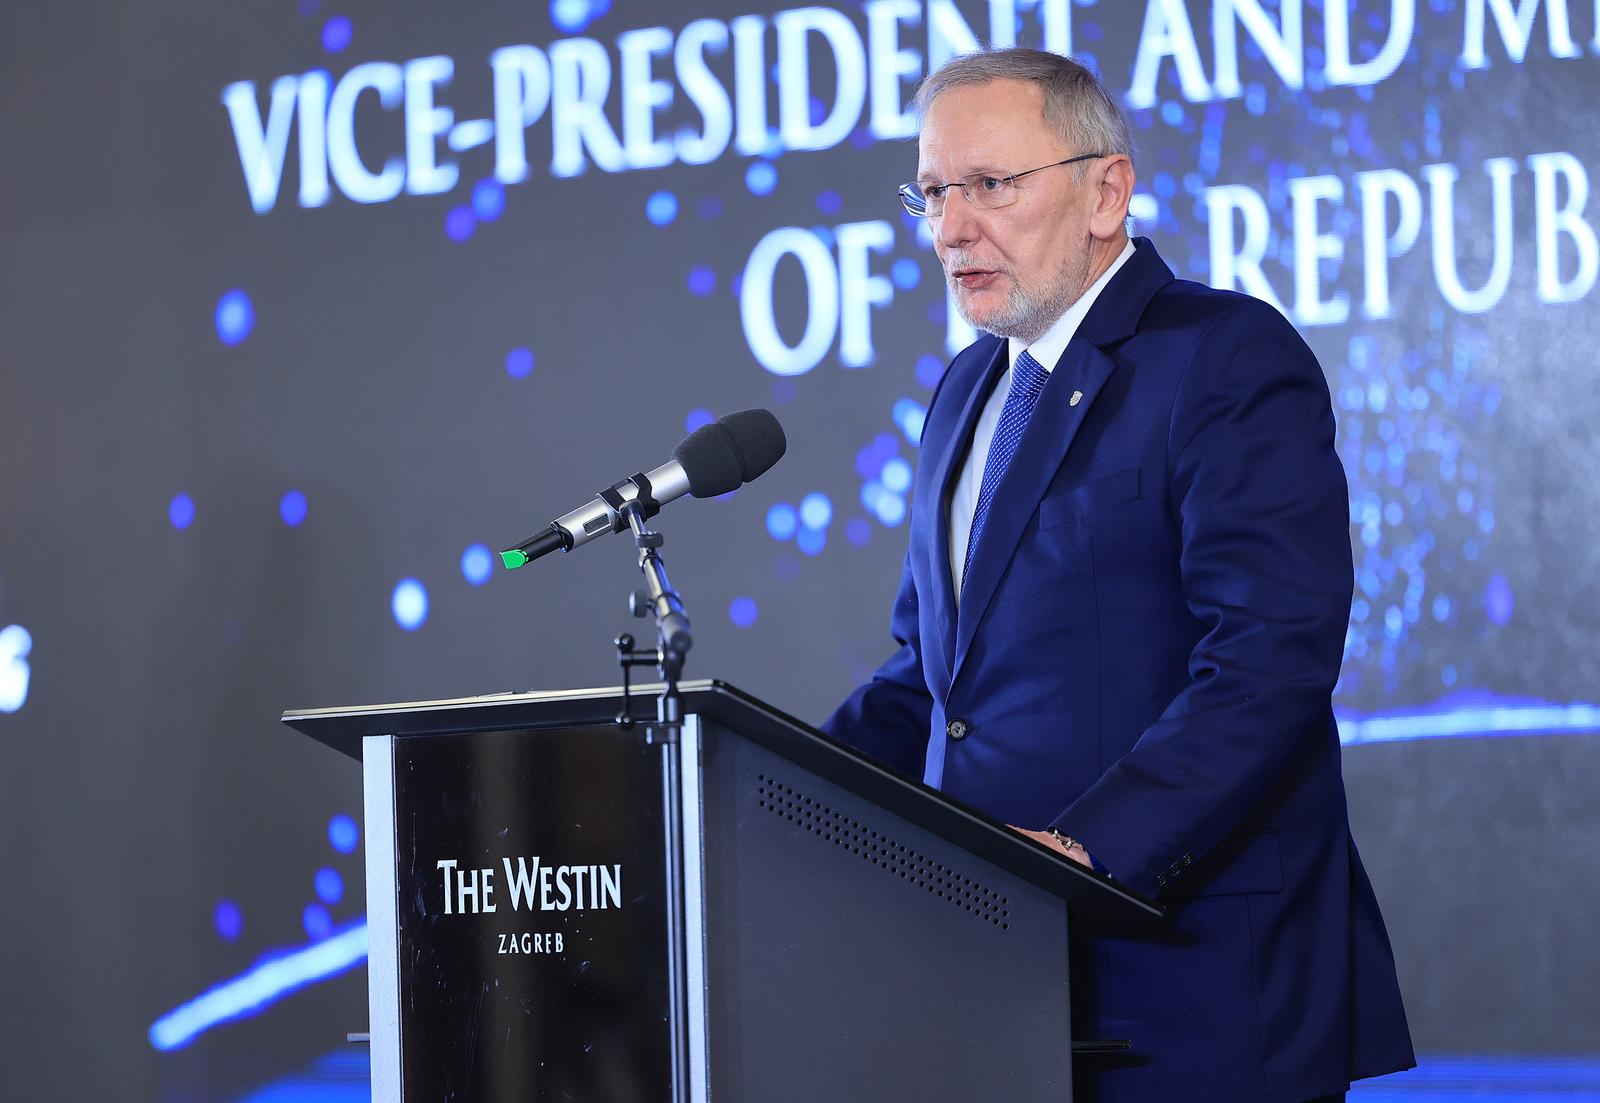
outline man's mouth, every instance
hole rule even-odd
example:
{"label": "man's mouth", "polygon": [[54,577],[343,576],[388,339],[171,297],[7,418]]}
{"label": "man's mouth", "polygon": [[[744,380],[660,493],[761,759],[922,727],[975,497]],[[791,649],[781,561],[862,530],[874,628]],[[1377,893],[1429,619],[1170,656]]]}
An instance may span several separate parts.
{"label": "man's mouth", "polygon": [[981,290],[991,285],[1001,274],[998,270],[976,267],[968,267],[964,266],[952,270],[951,279],[960,287],[967,290]]}

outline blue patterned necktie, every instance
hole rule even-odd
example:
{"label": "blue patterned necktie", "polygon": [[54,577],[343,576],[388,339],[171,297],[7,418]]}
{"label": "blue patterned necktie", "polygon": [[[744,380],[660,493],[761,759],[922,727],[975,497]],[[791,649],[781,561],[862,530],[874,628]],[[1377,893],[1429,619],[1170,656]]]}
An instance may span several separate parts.
{"label": "blue patterned necktie", "polygon": [[988,514],[997,487],[1012,460],[1038,397],[1049,378],[1049,373],[1025,350],[1019,353],[1012,370],[1012,378],[987,456],[979,494],[973,517],[962,570],[963,588],[972,556]]}

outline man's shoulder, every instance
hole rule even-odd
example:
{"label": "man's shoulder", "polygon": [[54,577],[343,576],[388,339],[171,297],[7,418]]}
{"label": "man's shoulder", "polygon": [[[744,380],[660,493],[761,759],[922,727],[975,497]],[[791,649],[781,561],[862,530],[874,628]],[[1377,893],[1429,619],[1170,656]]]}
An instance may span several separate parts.
{"label": "man's shoulder", "polygon": [[1277,308],[1262,300],[1241,292],[1214,288],[1202,283],[1185,279],[1174,279],[1155,293],[1141,321],[1140,330],[1165,329],[1192,329],[1198,334],[1210,330],[1228,330],[1237,328],[1295,335],[1294,327]]}

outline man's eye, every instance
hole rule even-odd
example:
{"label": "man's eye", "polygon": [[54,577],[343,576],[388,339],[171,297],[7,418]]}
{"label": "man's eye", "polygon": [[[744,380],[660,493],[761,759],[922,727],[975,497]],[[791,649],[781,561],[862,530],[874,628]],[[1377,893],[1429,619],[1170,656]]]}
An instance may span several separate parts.
{"label": "man's eye", "polygon": [[945,184],[926,185],[922,190],[925,199],[937,201],[942,199],[950,185]]}
{"label": "man's eye", "polygon": [[1004,178],[998,178],[990,176],[976,177],[971,182],[982,192],[995,192],[1001,190],[1007,182]]}

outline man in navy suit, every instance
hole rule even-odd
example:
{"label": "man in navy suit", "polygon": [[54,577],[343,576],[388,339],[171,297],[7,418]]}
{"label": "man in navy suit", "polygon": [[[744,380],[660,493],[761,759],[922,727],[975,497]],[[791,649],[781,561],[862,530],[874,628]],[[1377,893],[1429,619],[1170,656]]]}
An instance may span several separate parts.
{"label": "man in navy suit", "polygon": [[984,335],[954,359],[930,405],[913,494],[908,557],[891,622],[900,650],[827,721],[830,733],[1169,907],[1161,929],[1085,941],[1073,954],[1077,1036],[1132,1039],[1135,1053],[1120,1061],[1080,1060],[1082,1097],[1122,1103],[1297,1103],[1343,1097],[1350,1081],[1414,1064],[1387,933],[1350,835],[1330,696],[1338,675],[1352,591],[1347,495],[1326,382],[1311,351],[1276,310],[1250,298],[1175,279],[1147,239],[1129,240],[1124,226],[1135,177],[1127,125],[1114,100],[1083,66],[1049,53],[1002,49],[954,59],[924,83],[917,181],[901,189],[908,210],[926,216],[957,307]]}

